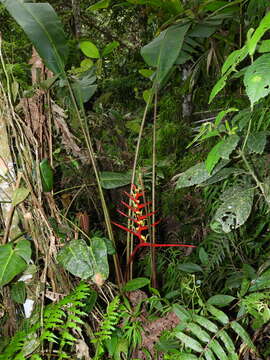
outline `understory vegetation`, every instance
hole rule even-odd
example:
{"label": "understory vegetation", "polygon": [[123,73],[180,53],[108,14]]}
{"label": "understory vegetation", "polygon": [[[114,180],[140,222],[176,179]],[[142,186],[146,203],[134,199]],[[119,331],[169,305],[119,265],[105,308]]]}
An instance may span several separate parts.
{"label": "understory vegetation", "polygon": [[270,90],[270,8],[268,0],[83,0],[39,2],[22,0],[0,0],[0,312],[0,360],[48,360],[57,359],[106,360],[270,360]]}

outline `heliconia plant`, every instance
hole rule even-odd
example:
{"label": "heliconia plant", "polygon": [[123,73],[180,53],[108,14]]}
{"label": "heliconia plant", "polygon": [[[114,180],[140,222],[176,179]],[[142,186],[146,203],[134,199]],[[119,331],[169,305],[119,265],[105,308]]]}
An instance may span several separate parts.
{"label": "heliconia plant", "polygon": [[129,258],[129,265],[133,260],[137,251],[142,247],[188,247],[193,248],[197,247],[193,245],[181,244],[171,244],[159,243],[161,244],[152,243],[148,241],[149,235],[148,230],[149,232],[150,227],[154,227],[160,223],[160,219],[151,224],[150,221],[150,217],[158,211],[147,212],[148,206],[153,203],[150,201],[145,202],[145,193],[142,188],[143,187],[133,184],[132,183],[131,189],[131,193],[123,192],[130,200],[130,205],[123,201],[120,203],[130,210],[131,216],[128,215],[124,212],[118,209],[117,208],[117,212],[121,215],[129,219],[131,224],[130,228],[112,221],[113,224],[129,233],[133,234],[140,241],[135,247]]}

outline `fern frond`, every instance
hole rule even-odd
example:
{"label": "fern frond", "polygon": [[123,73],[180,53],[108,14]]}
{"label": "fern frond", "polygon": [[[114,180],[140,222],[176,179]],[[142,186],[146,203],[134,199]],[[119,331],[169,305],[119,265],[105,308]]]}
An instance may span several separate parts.
{"label": "fern frond", "polygon": [[[247,332],[241,324],[239,320],[230,321],[227,315],[222,311],[211,305],[209,308],[207,304],[207,308],[210,314],[198,315],[190,311],[190,316],[181,322],[181,328],[176,328],[174,331],[175,336],[179,339],[186,350],[191,351],[190,357],[189,359],[214,360],[238,360],[239,358],[236,347],[237,339],[241,339],[241,343],[256,353],[256,349],[250,337]],[[181,351],[181,359],[183,354]]]}

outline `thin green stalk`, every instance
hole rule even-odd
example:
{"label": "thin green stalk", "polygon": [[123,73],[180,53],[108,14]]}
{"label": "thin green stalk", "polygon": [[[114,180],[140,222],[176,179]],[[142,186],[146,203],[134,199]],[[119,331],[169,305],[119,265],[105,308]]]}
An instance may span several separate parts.
{"label": "thin green stalk", "polygon": [[[109,239],[115,244],[110,218],[102,187],[96,162],[93,148],[92,143],[89,132],[87,132],[83,123],[77,103],[72,89],[68,79],[67,80],[68,87],[72,102],[83,133],[85,139],[88,152],[93,168],[95,175],[102,206],[105,221]],[[120,287],[123,282],[123,280],[121,272],[120,265],[117,253],[113,255],[113,259],[116,273],[117,282]],[[86,119],[84,111],[82,104],[81,106],[84,117],[85,125],[86,123]]]}
{"label": "thin green stalk", "polygon": [[[152,158],[152,213],[153,211],[152,220],[152,224],[155,224],[155,213],[156,205],[155,207],[156,195],[155,191],[156,183],[156,132],[157,110],[157,90],[155,91],[154,102],[154,106],[153,127],[153,131]],[[151,266],[152,284],[154,288],[157,288],[156,264],[156,248],[152,246],[151,251]],[[156,242],[156,231],[155,226],[152,226],[152,237],[151,241],[154,245]]]}
{"label": "thin green stalk", "polygon": [[[153,98],[153,94],[151,90],[151,93],[146,104],[142,120],[141,122],[139,134],[136,146],[135,154],[134,158],[132,174],[131,179],[131,186],[132,188],[132,184],[134,184],[135,180],[136,171],[138,160],[139,153],[145,122],[148,110]],[[127,258],[126,262],[128,265],[129,259],[133,250],[133,235],[129,233],[127,235],[127,247],[126,258]],[[132,274],[133,264],[132,261],[129,266],[129,269],[128,280],[132,278]],[[131,226],[131,221],[132,220],[128,219],[128,228],[132,227]],[[131,210],[128,211],[128,215],[130,218],[131,214]],[[132,189],[131,187],[130,189],[130,193]],[[131,201],[129,201],[129,204],[131,204]]]}

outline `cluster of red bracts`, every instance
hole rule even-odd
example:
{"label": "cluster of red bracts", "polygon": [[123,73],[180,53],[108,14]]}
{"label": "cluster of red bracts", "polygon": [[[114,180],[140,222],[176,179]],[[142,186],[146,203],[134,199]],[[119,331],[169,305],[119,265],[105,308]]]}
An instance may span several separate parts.
{"label": "cluster of red bracts", "polygon": [[[147,207],[153,202],[143,202],[140,200],[144,199],[144,193],[140,187],[133,184],[131,187],[131,194],[124,192],[126,196],[130,199],[130,205],[121,200],[121,203],[128,209],[129,209],[132,216],[130,216],[118,209],[117,210],[118,213],[127,218],[132,222],[132,229],[127,228],[127,227],[114,222],[111,222],[118,227],[132,234],[138,238],[139,242],[130,257],[129,263],[131,262],[137,251],[141,247],[179,247],[190,247],[195,248],[195,245],[177,244],[161,244],[151,243],[147,242],[148,235],[142,235],[150,228],[146,221],[149,221],[149,218],[156,214],[156,211],[146,213]],[[161,221],[159,220],[149,225],[154,227]]]}

